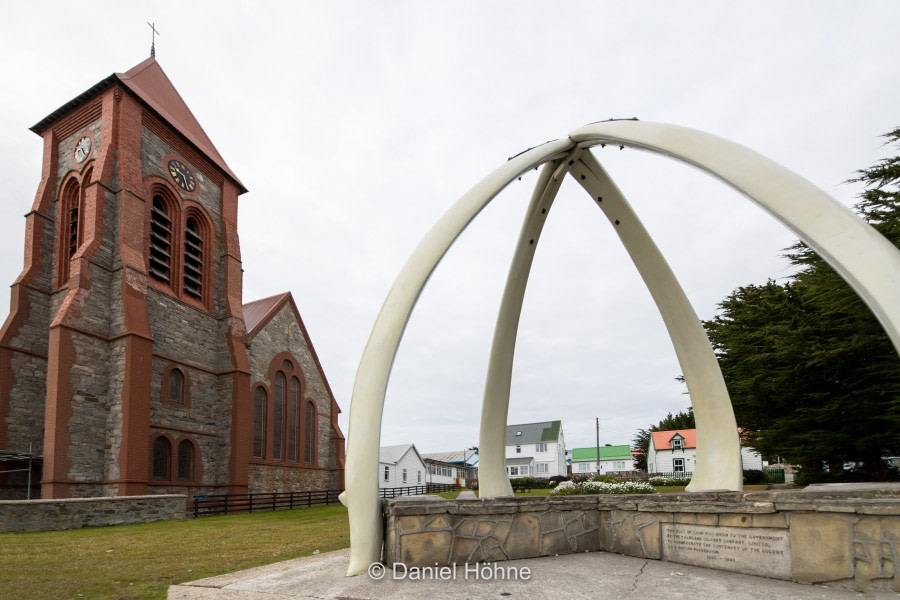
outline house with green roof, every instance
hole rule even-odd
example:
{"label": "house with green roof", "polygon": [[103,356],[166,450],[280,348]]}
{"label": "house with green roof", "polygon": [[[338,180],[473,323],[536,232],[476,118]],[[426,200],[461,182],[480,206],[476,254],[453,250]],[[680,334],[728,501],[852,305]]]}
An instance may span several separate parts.
{"label": "house with green roof", "polygon": [[576,448],[572,450],[571,462],[573,475],[582,474],[610,474],[634,471],[634,465],[631,447],[627,445],[605,445],[598,447]]}
{"label": "house with green roof", "polygon": [[554,476],[567,476],[565,444],[561,421],[555,421],[510,425],[506,429],[506,470],[511,479],[529,476],[539,478],[548,478]]}

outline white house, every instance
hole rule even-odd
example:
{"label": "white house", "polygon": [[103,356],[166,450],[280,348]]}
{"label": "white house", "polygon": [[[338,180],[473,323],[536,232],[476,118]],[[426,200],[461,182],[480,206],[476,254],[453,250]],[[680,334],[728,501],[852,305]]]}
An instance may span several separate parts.
{"label": "white house", "polygon": [[631,447],[627,445],[607,445],[599,447],[599,468],[597,459],[598,447],[577,448],[573,449],[571,457],[572,474],[590,475],[599,473],[604,474],[629,472],[634,470],[634,462]]}
{"label": "white house", "polygon": [[478,457],[477,450],[426,453],[421,455],[426,466],[427,467],[427,483],[454,484],[466,487],[472,482],[477,480],[477,469]]}
{"label": "white house", "polygon": [[505,452],[507,473],[512,478],[528,476],[539,478],[548,478],[554,476],[567,476],[566,451],[561,421],[556,421],[511,425],[506,427]]}
{"label": "white house", "polygon": [[[693,473],[696,462],[696,429],[684,429],[652,432],[647,457],[647,467],[649,473],[680,473],[689,474]],[[742,445],[741,450],[742,469],[747,470],[762,470],[765,465],[760,454],[750,447]]]}
{"label": "white house", "polygon": [[379,454],[378,479],[380,488],[390,488],[424,486],[427,482],[427,471],[424,462],[413,444],[381,447]]}

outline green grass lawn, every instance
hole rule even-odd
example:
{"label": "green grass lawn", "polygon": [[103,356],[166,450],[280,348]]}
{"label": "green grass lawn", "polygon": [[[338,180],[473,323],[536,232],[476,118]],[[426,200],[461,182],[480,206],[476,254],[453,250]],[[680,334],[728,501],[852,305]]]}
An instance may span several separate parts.
{"label": "green grass lawn", "polygon": [[105,527],[33,533],[0,533],[0,599],[51,598],[164,598],[169,585],[312,554],[316,550],[324,552],[349,547],[348,511],[341,504],[306,509]]}

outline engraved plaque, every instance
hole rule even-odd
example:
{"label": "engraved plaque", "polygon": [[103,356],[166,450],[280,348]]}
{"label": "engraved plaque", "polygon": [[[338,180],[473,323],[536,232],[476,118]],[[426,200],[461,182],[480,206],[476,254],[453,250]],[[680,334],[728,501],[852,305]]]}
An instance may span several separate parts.
{"label": "engraved plaque", "polygon": [[670,523],[662,523],[662,559],[679,563],[766,577],[791,580],[791,562],[789,532],[785,529],[762,528],[723,527]]}

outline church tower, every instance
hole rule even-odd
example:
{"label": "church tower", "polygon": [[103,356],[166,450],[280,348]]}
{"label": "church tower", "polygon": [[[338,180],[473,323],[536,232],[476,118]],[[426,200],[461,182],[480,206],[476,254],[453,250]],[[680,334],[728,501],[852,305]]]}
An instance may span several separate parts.
{"label": "church tower", "polygon": [[31,127],[44,141],[41,181],[31,210],[26,216],[25,266],[12,287],[10,313],[0,332],[0,450],[43,455],[41,496],[45,498],[132,495],[191,488],[223,492],[246,492],[253,440],[250,370],[242,305],[242,269],[237,227],[238,196],[247,191],[214,146],[153,56],[124,73],[112,74]]}

